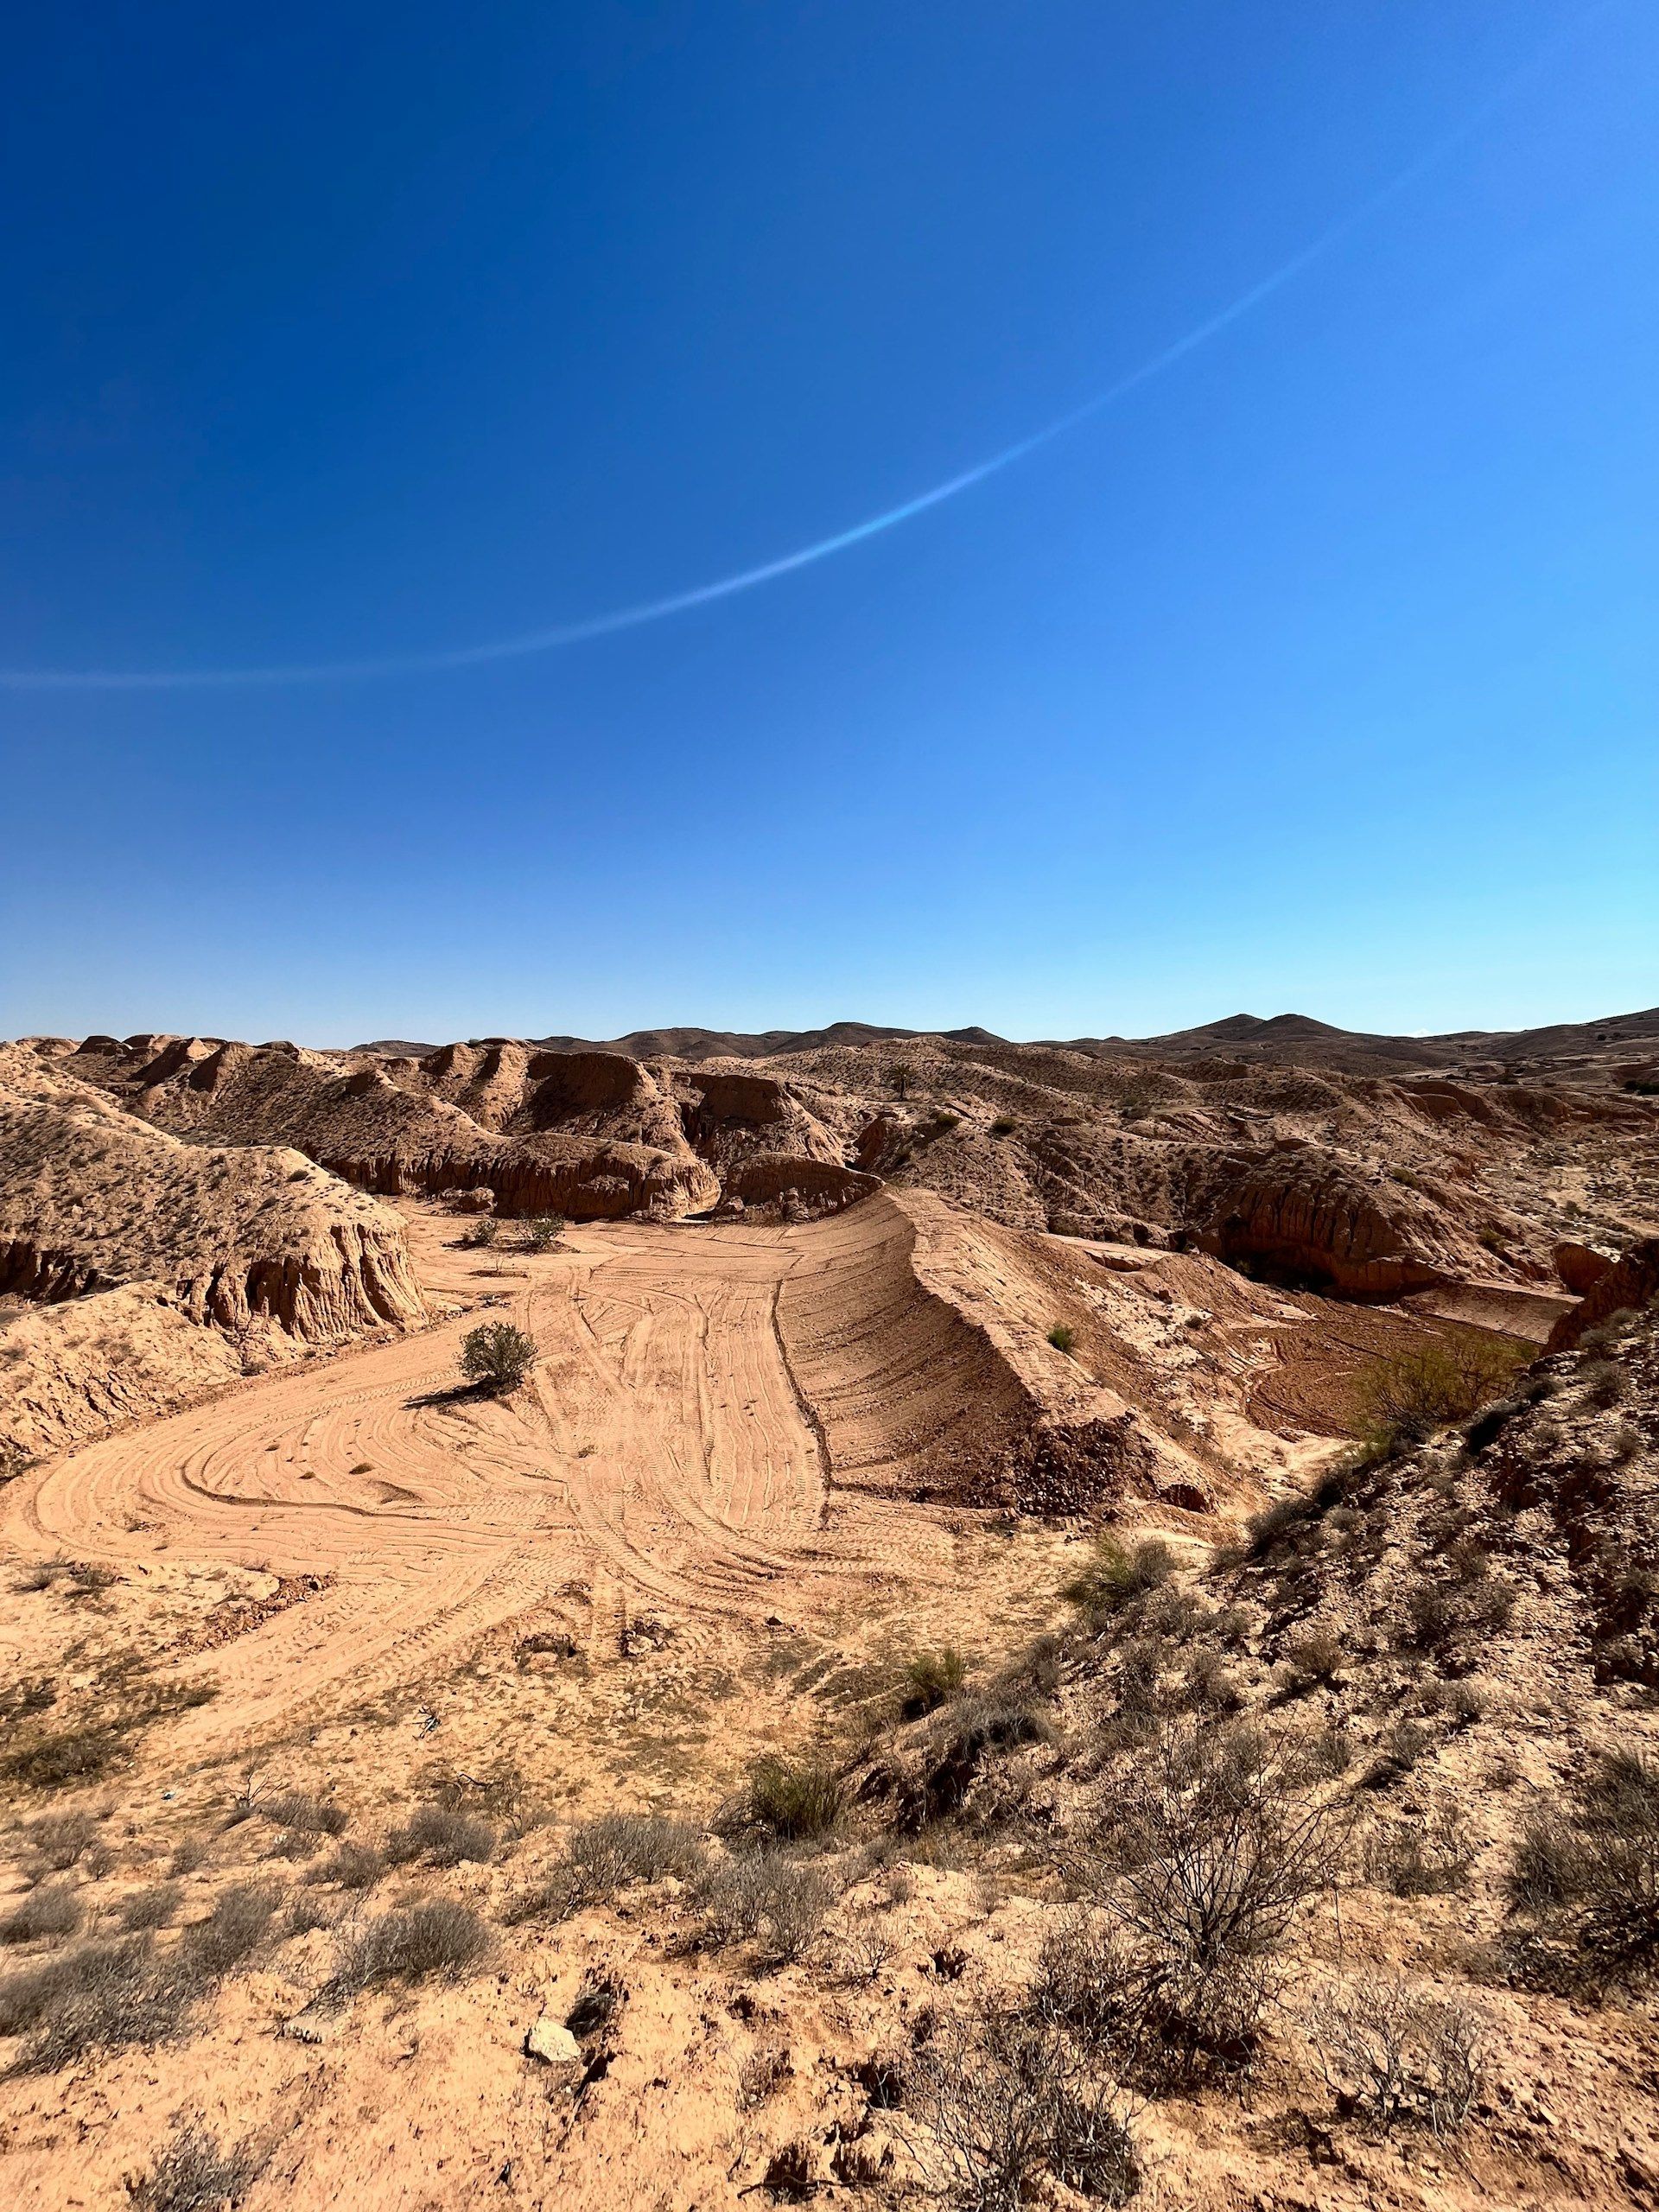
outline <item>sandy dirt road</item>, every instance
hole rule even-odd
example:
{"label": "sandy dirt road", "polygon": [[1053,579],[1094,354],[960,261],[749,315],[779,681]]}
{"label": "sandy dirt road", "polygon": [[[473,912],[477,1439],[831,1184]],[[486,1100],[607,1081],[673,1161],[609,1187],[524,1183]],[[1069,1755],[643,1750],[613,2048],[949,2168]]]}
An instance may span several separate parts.
{"label": "sandy dirt road", "polygon": [[[563,1625],[596,1657],[613,1653],[639,1610],[672,1611],[683,1639],[717,1634],[721,1616],[761,1614],[815,1578],[857,1568],[861,1547],[823,1533],[827,1468],[778,1332],[779,1287],[810,1252],[810,1232],[730,1226],[591,1225],[569,1231],[564,1250],[542,1256],[461,1249],[455,1220],[423,1209],[411,1213],[411,1241],[424,1287],[472,1308],[423,1332],[251,1382],[226,1396],[67,1455],[11,1489],[0,1531],[21,1555],[99,1560],[137,1575],[187,1558],[319,1578],[323,1587],[211,1655],[219,1696],[178,1723],[178,1751],[230,1751],[453,1664],[476,1641],[520,1621]],[[535,1335],[542,1356],[531,1386],[501,1403],[457,1393],[457,1353],[482,1298]]]}

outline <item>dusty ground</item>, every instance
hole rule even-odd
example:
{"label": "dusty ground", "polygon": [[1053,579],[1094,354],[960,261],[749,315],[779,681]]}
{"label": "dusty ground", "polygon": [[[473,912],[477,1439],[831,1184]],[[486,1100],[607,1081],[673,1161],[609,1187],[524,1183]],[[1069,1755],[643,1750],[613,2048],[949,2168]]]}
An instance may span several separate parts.
{"label": "dusty ground", "polygon": [[[1376,1501],[1376,1554],[1357,1595],[1260,1558],[1216,1564],[1246,1516],[1305,1490],[1338,1452],[1356,1377],[1373,1360],[1466,1330],[1493,1310],[1357,1307],[1249,1280],[1201,1254],[1045,1235],[960,1213],[920,1186],[807,1222],[588,1222],[547,1253],[467,1246],[458,1216],[399,1199],[428,1323],[391,1339],[319,1354],[25,1469],[0,1491],[0,1678],[10,1912],[67,1894],[80,1929],[5,1934],[23,1978],[92,1944],[180,1959],[239,1885],[264,1885],[274,1910],[233,1963],[180,1994],[169,2032],[86,2039],[48,2065],[1,1974],[0,2199],[28,2207],[178,2205],[144,2181],[189,2127],[248,2156],[233,2194],[253,2212],[289,2205],[719,2208],[817,2194],[901,2202],[931,2171],[881,2087],[887,2053],[916,2050],[984,1993],[1023,1988],[1070,1907],[1052,1841],[1085,1826],[1121,1756],[1122,1638],[1078,1624],[1062,1588],[1091,1559],[1091,1522],[1165,1538],[1199,1612],[1135,1632],[1174,1681],[1205,1650],[1272,1726],[1347,1729],[1368,1751],[1439,1682],[1492,1674],[1503,1694],[1439,1732],[1414,1781],[1366,1820],[1425,1823],[1446,1790],[1479,1801],[1481,1868],[1469,1892],[1401,1898],[1367,1878],[1308,1909],[1252,2067],[1126,2100],[1148,2206],[1572,2205],[1654,2202],[1659,2154],[1645,2107],[1656,2050],[1641,1989],[1567,1997],[1480,1977],[1467,1948],[1497,1927],[1519,1789],[1552,1789],[1594,1750],[1652,1733],[1644,1683],[1599,1685],[1570,1497],[1535,1555],[1514,1634],[1465,1664],[1400,1659],[1387,1624],[1408,1610],[1387,1574],[1434,1545],[1435,1471]],[[824,1871],[823,1926],[791,1958],[715,1936],[694,1876],[675,1874],[560,1910],[524,1908],[589,1815],[615,1809],[673,1815],[708,1834],[760,1755],[777,1750],[839,1766],[849,1801],[826,1850],[789,1862]],[[1478,2006],[1496,2055],[1473,2120],[1456,2133],[1344,2124],[1300,2024],[1308,1993],[1402,1969]],[[972,1773],[947,1815],[896,1827],[879,1777],[929,1753],[897,1706],[907,1660],[951,1646],[969,1683],[1050,1716]],[[487,1947],[453,1969],[350,1990],[340,1977],[355,1938],[404,1904],[438,1899],[477,1913]],[[541,1356],[529,1386],[501,1401],[461,1391],[455,1361],[467,1329],[503,1317],[531,1332]],[[402,1853],[359,1888],[328,1830],[374,1851],[434,1802],[486,1825],[480,1856]],[[1286,1688],[1297,1631],[1328,1619],[1351,1659],[1346,1687]],[[1629,1477],[1618,1586],[1649,1571],[1650,1493]],[[577,2025],[577,2069],[525,2053],[532,2029]],[[1086,1511],[1037,1519],[1023,1508],[1087,1477]],[[1541,1330],[1512,1312],[1518,1357]],[[1648,1467],[1646,1429],[1619,1466]]]}

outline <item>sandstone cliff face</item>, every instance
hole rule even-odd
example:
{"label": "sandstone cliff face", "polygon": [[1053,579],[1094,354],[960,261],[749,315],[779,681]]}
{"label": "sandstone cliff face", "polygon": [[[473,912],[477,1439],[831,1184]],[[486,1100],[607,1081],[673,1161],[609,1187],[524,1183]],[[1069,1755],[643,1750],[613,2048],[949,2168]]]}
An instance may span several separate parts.
{"label": "sandstone cliff face", "polygon": [[30,1457],[84,1440],[118,1421],[168,1411],[260,1365],[385,1326],[411,1327],[426,1314],[398,1215],[284,1147],[192,1145],[143,1123],[86,1085],[57,1072],[69,1056],[47,1061],[10,1052],[0,1057],[0,1292],[29,1305],[0,1328],[0,1445]]}
{"label": "sandstone cliff face", "polygon": [[266,1321],[307,1342],[332,1341],[385,1323],[404,1326],[423,1319],[424,1306],[411,1271],[400,1218],[333,1179],[295,1151],[275,1147],[215,1147],[187,1144],[137,1122],[96,1093],[41,1071],[26,1089],[15,1082],[0,1086],[0,1286],[35,1303],[52,1303],[139,1281],[162,1285],[190,1318],[237,1332]]}
{"label": "sandstone cliff face", "polygon": [[1397,1185],[1383,1187],[1362,1180],[1347,1163],[1314,1147],[1298,1146],[1236,1164],[1205,1163],[1193,1195],[1198,1247],[1233,1264],[1254,1265],[1306,1285],[1364,1300],[1389,1298],[1442,1285],[1478,1264],[1479,1250],[1471,1253],[1427,1204]]}

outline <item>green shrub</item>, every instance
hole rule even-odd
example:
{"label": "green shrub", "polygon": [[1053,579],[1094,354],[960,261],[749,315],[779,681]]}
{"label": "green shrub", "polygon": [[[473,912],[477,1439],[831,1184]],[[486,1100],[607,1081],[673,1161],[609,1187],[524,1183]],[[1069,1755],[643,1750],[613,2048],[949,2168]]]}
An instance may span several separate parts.
{"label": "green shrub", "polygon": [[1157,1540],[1144,1541],[1128,1550],[1112,1536],[1097,1538],[1091,1560],[1064,1588],[1062,1595],[1078,1607],[1091,1624],[1103,1624],[1122,1614],[1135,1602],[1168,1582],[1174,1569],[1174,1556],[1168,1546]]}
{"label": "green shrub", "polygon": [[1047,1342],[1062,1353],[1070,1354],[1074,1348],[1077,1339],[1075,1329],[1065,1324],[1061,1323],[1052,1325],[1047,1334]]}
{"label": "green shrub", "polygon": [[482,1325],[470,1332],[463,1340],[460,1364],[464,1377],[492,1395],[507,1395],[523,1385],[540,1357],[533,1338],[511,1323],[502,1321]]}
{"label": "green shrub", "polygon": [[931,1713],[959,1693],[965,1678],[965,1665],[960,1652],[947,1645],[934,1650],[923,1650],[913,1655],[906,1664],[900,1683],[900,1712],[904,1719],[915,1719]]}
{"label": "green shrub", "polygon": [[1510,1384],[1516,1369],[1531,1356],[1528,1349],[1506,1339],[1463,1333],[1426,1342],[1414,1350],[1377,1358],[1357,1377],[1353,1395],[1356,1433],[1376,1449],[1391,1450],[1427,1440],[1441,1429],[1467,1418]]}
{"label": "green shrub", "polygon": [[843,1787],[833,1767],[813,1755],[793,1759],[770,1754],[758,1760],[750,1770],[747,1798],[747,1816],[755,1827],[784,1841],[810,1840],[827,1834],[839,1821],[843,1803]]}

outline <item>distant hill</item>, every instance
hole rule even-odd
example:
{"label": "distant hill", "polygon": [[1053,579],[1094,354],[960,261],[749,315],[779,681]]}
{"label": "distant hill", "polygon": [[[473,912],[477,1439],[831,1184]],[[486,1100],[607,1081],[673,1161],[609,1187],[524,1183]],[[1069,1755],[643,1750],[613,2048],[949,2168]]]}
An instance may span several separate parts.
{"label": "distant hill", "polygon": [[[1648,1059],[1659,1046],[1659,1007],[1588,1021],[1518,1031],[1471,1031],[1419,1037],[1353,1033],[1297,1013],[1264,1018],[1242,1013],[1185,1030],[1140,1039],[1107,1036],[1035,1041],[1099,1058],[1135,1058],[1171,1062],[1216,1059],[1328,1069],[1355,1075],[1395,1076],[1500,1063],[1524,1065],[1540,1061]],[[963,1046],[999,1046],[1010,1041],[976,1025],[940,1033],[846,1020],[815,1029],[733,1033],[694,1027],[652,1027],[603,1041],[557,1034],[524,1041],[494,1038],[470,1040],[485,1046],[519,1041],[552,1051],[609,1050],[642,1059],[765,1058],[936,1034]],[[381,1039],[353,1049],[391,1057],[423,1058],[439,1047],[401,1039]]]}

